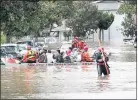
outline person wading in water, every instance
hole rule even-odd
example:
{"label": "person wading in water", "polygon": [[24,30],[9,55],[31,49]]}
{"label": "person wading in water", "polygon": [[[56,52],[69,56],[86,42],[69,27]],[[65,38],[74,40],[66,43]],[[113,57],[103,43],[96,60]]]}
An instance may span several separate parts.
{"label": "person wading in water", "polygon": [[110,74],[109,65],[108,66],[107,61],[110,59],[106,56],[108,55],[104,52],[104,48],[103,47],[99,47],[98,50],[99,51],[96,56],[97,67],[98,75],[98,76],[102,76],[102,74],[107,75],[109,75]]}

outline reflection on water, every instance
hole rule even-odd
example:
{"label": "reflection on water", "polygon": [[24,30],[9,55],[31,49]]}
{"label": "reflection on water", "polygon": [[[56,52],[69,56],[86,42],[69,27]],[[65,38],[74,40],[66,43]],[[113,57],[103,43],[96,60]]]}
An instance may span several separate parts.
{"label": "reflection on water", "polygon": [[[120,46],[118,47],[112,47],[119,50],[120,51],[124,51],[123,53],[119,53],[119,55],[118,56],[116,52],[112,51],[113,55],[110,58],[109,67],[110,65],[111,75],[109,76],[103,77],[99,77],[98,78],[96,65],[92,65],[86,66],[87,65],[79,66],[36,66],[21,66],[23,65],[11,67],[9,66],[4,67],[3,65],[1,68],[1,97],[6,99],[7,98],[11,99],[12,98],[16,98],[41,99],[55,99],[74,98],[72,97],[81,98],[107,98],[106,96],[102,96],[102,94],[106,93],[110,93],[110,95],[114,96],[109,98],[114,98],[116,97],[117,93],[115,92],[119,92],[121,94],[117,97],[122,96],[128,98],[128,96],[132,96],[130,97],[135,98],[136,86],[136,63],[135,61],[136,57],[136,53],[127,52],[128,50],[135,51],[135,49],[129,46]],[[133,94],[131,93],[130,95],[130,93],[126,96],[125,92],[126,91],[133,92]]]}

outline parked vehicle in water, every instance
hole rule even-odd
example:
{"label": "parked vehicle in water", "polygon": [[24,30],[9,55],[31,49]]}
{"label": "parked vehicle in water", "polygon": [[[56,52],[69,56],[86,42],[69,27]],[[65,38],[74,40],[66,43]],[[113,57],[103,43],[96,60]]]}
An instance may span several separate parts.
{"label": "parked vehicle in water", "polygon": [[[37,51],[37,49],[34,43],[33,42],[28,40],[29,41],[22,41],[15,43],[19,45],[24,45],[25,47],[26,48],[27,48],[28,45],[31,46],[32,50]],[[26,49],[24,50],[22,52],[23,54],[27,52],[27,50]]]}
{"label": "parked vehicle in water", "polygon": [[8,53],[4,50],[6,49],[0,49],[0,53],[1,57],[0,62],[1,60],[1,65],[5,65],[7,63],[19,63],[19,60],[18,62],[16,53],[11,52],[9,53],[8,51]]}
{"label": "parked vehicle in water", "polygon": [[133,44],[134,48],[137,48],[137,37],[135,37]]}
{"label": "parked vehicle in water", "polygon": [[33,42],[28,40],[29,41],[22,41],[15,43],[18,44],[24,44],[28,45],[32,47],[34,47],[34,43]]}
{"label": "parked vehicle in water", "polygon": [[22,51],[22,47],[20,45],[16,44],[8,43],[10,44],[3,44],[1,45],[1,49],[4,49],[6,53],[20,53],[18,52]]}

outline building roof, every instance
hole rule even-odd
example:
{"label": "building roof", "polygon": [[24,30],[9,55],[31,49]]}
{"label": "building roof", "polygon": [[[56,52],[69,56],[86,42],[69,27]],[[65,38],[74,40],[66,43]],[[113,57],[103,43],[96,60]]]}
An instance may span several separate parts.
{"label": "building roof", "polygon": [[71,29],[67,27],[66,27],[61,26],[57,27],[51,30],[54,31],[59,31],[63,32],[71,30]]}
{"label": "building roof", "polygon": [[94,1],[94,4],[98,6],[98,10],[105,10],[114,11],[118,10],[118,9],[120,6],[121,2],[118,2],[118,0],[111,0],[113,1],[109,0],[96,0],[98,1]]}

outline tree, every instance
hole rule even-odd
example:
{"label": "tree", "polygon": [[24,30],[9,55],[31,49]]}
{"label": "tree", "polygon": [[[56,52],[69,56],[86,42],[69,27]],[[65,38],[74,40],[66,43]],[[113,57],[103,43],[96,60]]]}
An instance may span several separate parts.
{"label": "tree", "polygon": [[75,8],[73,16],[67,21],[67,26],[72,28],[73,30],[74,35],[80,36],[84,37],[88,31],[91,31],[91,29],[95,30],[99,27],[97,27],[99,15],[97,7],[94,5],[93,5],[91,1],[74,1],[74,8]]}
{"label": "tree", "polygon": [[136,2],[138,1],[134,0],[132,1],[128,1],[124,0],[126,1],[119,7],[121,8],[119,8],[117,13],[121,15],[124,14],[125,16],[124,21],[122,23],[123,28],[121,29],[124,36],[130,37],[129,36],[131,37],[136,36],[137,31],[136,33],[137,29],[136,31],[136,20],[133,19],[136,19]]}
{"label": "tree", "polygon": [[53,23],[58,23],[56,24],[61,25],[61,21],[64,19],[69,18],[67,17],[71,16],[72,7],[72,1],[65,1],[67,0],[61,1],[52,0],[46,1],[33,0],[23,1],[16,0],[12,1],[6,1],[2,0],[1,3],[0,9],[1,13],[0,20],[1,18],[1,30],[5,33],[7,38],[7,42],[10,42],[11,37],[15,37],[20,38],[24,36],[31,35],[35,36],[36,37],[40,35],[39,32],[43,30],[45,28],[50,28],[49,32],[49,34],[53,26]]}
{"label": "tree", "polygon": [[7,42],[10,42],[11,37],[15,36],[16,37],[21,37],[27,35],[28,35],[31,30],[34,31],[33,29],[38,29],[32,25],[36,25],[32,22],[37,22],[35,18],[34,17],[36,13],[38,5],[38,3],[37,5],[38,0],[33,1],[29,0],[31,1],[20,1],[16,0],[14,1],[1,1],[1,8],[0,6],[1,10],[2,16],[0,16],[1,22],[1,30],[4,31],[5,34],[7,38]]}
{"label": "tree", "polygon": [[1,34],[1,39],[0,43],[2,44],[6,42],[6,38],[4,34],[3,33],[2,31]]}
{"label": "tree", "polygon": [[[86,36],[86,33],[92,34],[98,29],[96,28],[100,28],[100,30],[104,30],[108,29],[114,20],[114,16],[113,14],[105,13],[97,10],[99,9],[94,5],[93,5],[91,1],[77,1],[75,2],[74,3],[74,9],[75,7],[74,15],[68,20],[67,25],[73,29],[74,35],[81,36],[83,37]],[[100,33],[100,40],[101,38],[101,31]]]}
{"label": "tree", "polygon": [[[101,32],[102,32],[104,31],[102,30],[107,30],[113,22],[114,20],[114,15],[112,14],[101,12],[99,12],[101,16],[100,15],[100,19],[98,24],[99,30],[100,28],[99,38],[101,41]],[[102,34],[103,34],[104,33],[102,33]],[[102,39],[103,39],[103,38],[102,37]]]}

